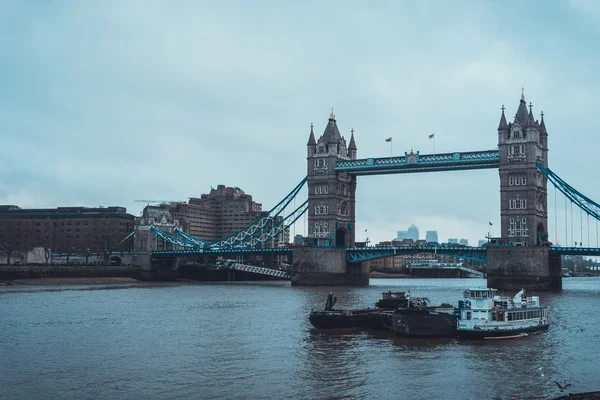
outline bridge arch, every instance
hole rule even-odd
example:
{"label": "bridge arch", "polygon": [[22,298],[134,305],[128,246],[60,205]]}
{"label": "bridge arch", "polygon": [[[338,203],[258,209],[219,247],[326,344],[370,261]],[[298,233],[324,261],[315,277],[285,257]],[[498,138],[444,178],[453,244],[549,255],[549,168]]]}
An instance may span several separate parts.
{"label": "bridge arch", "polygon": [[338,247],[347,247],[347,242],[346,238],[347,236],[347,232],[345,228],[341,227],[340,227],[336,229],[335,240],[335,246]]}

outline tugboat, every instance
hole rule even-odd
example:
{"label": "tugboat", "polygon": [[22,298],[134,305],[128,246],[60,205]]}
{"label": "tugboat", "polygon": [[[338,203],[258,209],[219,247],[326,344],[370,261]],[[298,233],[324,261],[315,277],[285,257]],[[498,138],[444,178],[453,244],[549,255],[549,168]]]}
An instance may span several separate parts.
{"label": "tugboat", "polygon": [[457,327],[457,333],[460,338],[471,339],[509,339],[527,336],[532,333],[547,331],[549,328],[547,307],[542,307],[538,296],[526,297],[524,288],[513,297],[503,297],[496,295],[497,290],[489,288],[478,288],[464,291],[463,296],[464,300],[459,301],[460,316]]}
{"label": "tugboat", "polygon": [[396,309],[392,316],[392,329],[398,336],[421,337],[443,337],[456,335],[458,314],[458,309],[450,304],[443,303],[438,306],[430,306],[429,299],[418,297],[410,297],[408,307]]}
{"label": "tugboat", "polygon": [[373,329],[377,330],[382,329],[391,329],[392,322],[391,317],[393,310],[399,307],[408,307],[408,298],[404,292],[393,292],[389,291],[382,293],[382,298],[375,304],[376,308],[356,309],[350,309],[342,310],[333,308],[337,300],[331,293],[328,296],[325,307],[323,311],[317,311],[311,310],[309,317],[310,324],[319,329],[335,329],[354,328]]}

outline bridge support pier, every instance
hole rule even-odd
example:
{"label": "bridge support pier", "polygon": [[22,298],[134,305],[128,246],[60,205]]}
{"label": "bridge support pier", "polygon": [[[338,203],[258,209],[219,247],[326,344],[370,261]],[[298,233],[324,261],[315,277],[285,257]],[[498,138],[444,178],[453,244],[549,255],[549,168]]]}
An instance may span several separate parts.
{"label": "bridge support pier", "polygon": [[138,279],[148,281],[157,281],[176,280],[179,276],[179,258],[167,259],[152,259],[151,254],[149,253],[137,253],[133,255],[132,265],[140,267],[140,275]]}
{"label": "bridge support pier", "polygon": [[517,291],[521,289],[542,291],[547,290],[562,290],[562,260],[560,255],[550,254],[549,247],[506,247],[488,247],[487,252],[487,287],[507,291]]}
{"label": "bridge support pier", "polygon": [[347,263],[346,248],[324,248],[303,247],[294,249],[293,256],[293,263],[291,273],[291,286],[367,286],[369,283],[369,262],[355,263]]}

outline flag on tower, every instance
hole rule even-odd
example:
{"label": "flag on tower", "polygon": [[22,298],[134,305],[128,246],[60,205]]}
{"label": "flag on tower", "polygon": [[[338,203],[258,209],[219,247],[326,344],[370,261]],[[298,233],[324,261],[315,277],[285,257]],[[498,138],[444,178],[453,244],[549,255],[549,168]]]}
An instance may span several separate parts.
{"label": "flag on tower", "polygon": [[493,225],[492,222],[489,222],[489,225],[492,226]]}
{"label": "flag on tower", "polygon": [[391,142],[392,141],[392,137],[385,139],[385,142]]}
{"label": "flag on tower", "polygon": [[429,139],[433,139],[434,137],[434,133],[430,135],[429,134]]}

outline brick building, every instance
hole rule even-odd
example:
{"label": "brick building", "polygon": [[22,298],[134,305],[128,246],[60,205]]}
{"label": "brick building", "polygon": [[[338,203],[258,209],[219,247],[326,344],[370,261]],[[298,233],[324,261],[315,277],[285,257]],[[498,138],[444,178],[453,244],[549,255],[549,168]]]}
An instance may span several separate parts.
{"label": "brick building", "polygon": [[[262,209],[262,205],[253,201],[252,196],[247,194],[238,187],[228,187],[219,184],[216,189],[211,189],[210,193],[202,195],[198,198],[190,198],[189,203],[172,203],[161,206],[167,208],[173,220],[177,222],[180,228],[198,238],[211,242],[219,240],[238,232],[267,214]],[[269,245],[276,245],[280,242],[290,243],[289,230],[286,230],[285,234]],[[275,223],[282,221],[280,216],[275,221]]]}
{"label": "brick building", "polygon": [[[55,209],[25,209],[12,205],[0,205],[0,250],[6,252],[26,251],[36,247],[50,248],[53,252],[66,253],[83,253],[87,251],[94,253],[102,252],[105,247],[111,249],[133,231],[134,221],[134,216],[127,213],[124,207],[89,208],[85,207],[59,207]],[[129,251],[133,244],[133,238],[120,245],[116,250]]]}

